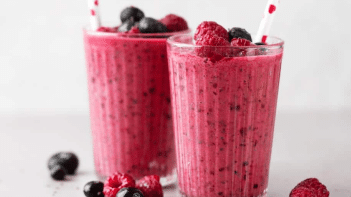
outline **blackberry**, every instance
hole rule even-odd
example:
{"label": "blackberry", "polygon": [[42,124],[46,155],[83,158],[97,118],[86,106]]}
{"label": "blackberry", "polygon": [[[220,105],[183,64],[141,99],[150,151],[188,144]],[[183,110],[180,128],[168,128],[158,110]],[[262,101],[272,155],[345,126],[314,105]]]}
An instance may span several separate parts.
{"label": "blackberry", "polygon": [[237,27],[232,27],[234,28],[230,29],[228,33],[229,37],[229,41],[230,41],[234,38],[243,38],[250,41],[251,43],[252,41],[251,35],[245,30],[245,29]]}
{"label": "blackberry", "polygon": [[131,6],[126,8],[121,12],[120,17],[120,18],[123,24],[126,20],[127,20],[131,18],[132,16],[136,22],[141,20],[144,16],[144,13],[138,8]]}
{"label": "blackberry", "polygon": [[119,26],[118,31],[121,32],[126,32],[130,30],[135,24],[135,21],[133,17],[132,17],[128,19],[123,23]]}
{"label": "blackberry", "polygon": [[104,185],[102,182],[96,181],[89,181],[84,187],[83,191],[86,197],[104,197],[103,191]]}
{"label": "blackberry", "polygon": [[167,27],[165,25],[158,21],[150,17],[144,17],[144,18],[140,20],[139,25],[139,29],[141,33],[162,33],[167,32]]}
{"label": "blackberry", "polygon": [[50,176],[55,180],[64,180],[67,173],[66,169],[59,165],[57,165],[53,166],[50,170]]}
{"label": "blackberry", "polygon": [[126,188],[122,188],[117,194],[116,197],[144,197],[143,193],[138,189],[130,187],[124,187]]}
{"label": "blackberry", "polygon": [[55,154],[51,157],[50,158],[48,162],[48,166],[49,170],[53,169],[57,165],[62,167],[68,172],[66,173],[71,175],[74,174],[79,164],[79,162],[78,158],[74,153],[70,152],[60,152]]}

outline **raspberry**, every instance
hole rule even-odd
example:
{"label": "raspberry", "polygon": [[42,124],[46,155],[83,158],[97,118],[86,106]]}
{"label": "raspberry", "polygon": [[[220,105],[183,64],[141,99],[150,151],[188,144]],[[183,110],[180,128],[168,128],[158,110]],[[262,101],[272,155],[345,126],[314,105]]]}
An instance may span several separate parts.
{"label": "raspberry", "polygon": [[128,32],[129,33],[140,33],[140,32],[137,26],[133,26]]}
{"label": "raspberry", "polygon": [[105,197],[116,197],[116,195],[121,188],[128,187],[135,187],[135,181],[130,175],[118,172],[108,177],[104,184],[104,187],[103,192],[105,195]]}
{"label": "raspberry", "polygon": [[315,178],[309,178],[299,183],[291,192],[289,196],[290,197],[329,197],[329,192],[326,187],[326,186],[319,182],[319,180]]}
{"label": "raspberry", "polygon": [[200,37],[196,40],[196,45],[201,45],[218,46],[229,46],[230,44],[227,40],[222,37],[217,36],[214,32],[210,31],[208,31],[208,32]]}
{"label": "raspberry", "polygon": [[155,175],[149,175],[151,176],[146,176],[136,182],[136,188],[140,190],[144,195],[146,197],[163,197],[163,192],[161,184],[159,182],[160,179],[159,176]]}
{"label": "raspberry", "polygon": [[232,46],[254,46],[256,45],[252,43],[248,40],[241,38],[233,38],[230,44]]}
{"label": "raspberry", "polygon": [[214,33],[210,31],[206,34],[202,36],[197,40],[196,41],[196,45],[206,45],[195,49],[197,55],[201,57],[209,57],[212,62],[213,62],[217,61],[221,59],[225,56],[227,56],[228,48],[224,47],[211,47],[214,46],[230,46],[230,43],[225,39],[214,34]]}
{"label": "raspberry", "polygon": [[97,30],[97,31],[102,32],[112,32],[113,33],[118,31],[117,28],[103,27],[99,27]]}
{"label": "raspberry", "polygon": [[188,28],[187,22],[186,22],[184,18],[181,17],[174,14],[169,14],[160,20],[159,21],[164,24],[169,32],[174,32],[178,31],[187,30]]}
{"label": "raspberry", "polygon": [[204,21],[198,26],[195,32],[194,39],[197,40],[201,38],[202,36],[206,35],[209,31],[213,32],[216,36],[221,37],[227,40],[228,40],[228,33],[226,29],[215,22],[211,21]]}

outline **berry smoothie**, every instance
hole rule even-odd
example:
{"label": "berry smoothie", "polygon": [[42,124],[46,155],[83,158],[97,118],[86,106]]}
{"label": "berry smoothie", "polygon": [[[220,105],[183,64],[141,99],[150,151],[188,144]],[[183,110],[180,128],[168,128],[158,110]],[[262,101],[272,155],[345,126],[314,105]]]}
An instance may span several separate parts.
{"label": "berry smoothie", "polygon": [[[161,32],[156,29],[161,26],[166,31],[165,26],[156,20],[142,15],[139,22],[131,25],[135,18],[125,19],[127,14],[122,12],[125,22],[117,28],[102,27],[98,31],[84,30],[84,41],[87,67],[89,95],[91,128],[93,137],[95,167],[98,174],[102,177],[106,177],[116,172],[127,173],[137,179],[147,175],[155,174],[160,176],[162,185],[175,181],[175,156],[169,81],[166,46],[166,40],[168,36],[188,31],[170,32]],[[140,33],[147,30],[147,33]]]}
{"label": "berry smoothie", "polygon": [[[168,50],[173,111],[174,127],[176,146],[178,180],[181,193],[188,197],[210,196],[227,197],[252,197],[265,196],[268,183],[268,177],[274,125],[281,65],[283,51],[282,44],[268,45],[261,49],[256,46],[248,47],[241,49],[228,46],[220,49],[213,47],[218,51],[231,51],[230,55],[213,58],[203,56],[202,52],[206,50],[193,44],[190,36],[177,36],[168,41]],[[236,50],[246,50],[245,53],[234,55]]]}

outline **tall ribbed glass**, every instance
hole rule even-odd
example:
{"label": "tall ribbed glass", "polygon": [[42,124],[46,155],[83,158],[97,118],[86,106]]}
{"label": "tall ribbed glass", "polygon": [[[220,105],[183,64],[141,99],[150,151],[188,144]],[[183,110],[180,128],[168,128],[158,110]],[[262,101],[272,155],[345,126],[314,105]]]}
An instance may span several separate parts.
{"label": "tall ribbed glass", "polygon": [[166,48],[166,38],[176,33],[154,34],[131,34],[99,32],[84,30],[84,42],[87,68],[89,95],[91,128],[92,132],[95,167],[98,174],[102,177],[106,177],[117,171],[130,174],[137,179],[146,175],[155,174],[160,176],[162,185],[166,185],[175,181],[175,156],[170,95],[168,68]]}
{"label": "tall ribbed glass", "polygon": [[[257,197],[266,196],[267,190],[270,159],[277,102],[278,90],[283,50],[283,41],[276,38],[269,38],[270,45],[245,47],[203,47],[194,45],[191,36],[173,36],[168,41],[168,50],[172,104],[173,112],[177,165],[178,180],[181,193],[188,197],[199,197],[203,196],[220,197]],[[227,54],[223,57],[219,56],[205,57],[201,54],[207,51],[214,51]]]}

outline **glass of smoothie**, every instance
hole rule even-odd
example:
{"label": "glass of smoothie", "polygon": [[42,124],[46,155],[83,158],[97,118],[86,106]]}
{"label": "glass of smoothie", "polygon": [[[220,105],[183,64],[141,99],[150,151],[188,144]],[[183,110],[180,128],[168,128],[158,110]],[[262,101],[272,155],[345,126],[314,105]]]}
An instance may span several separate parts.
{"label": "glass of smoothie", "polygon": [[240,37],[244,30],[239,28],[233,29],[226,33],[226,29],[217,27],[215,22],[205,22],[198,27],[195,33],[195,41],[192,35],[177,35],[170,38],[167,45],[168,52],[173,115],[177,163],[178,182],[180,191],[184,196],[191,197],[207,196],[216,197],[259,197],[267,195],[268,178],[279,82],[284,43],[280,38],[268,37],[266,43],[258,43],[254,44],[247,40]]}
{"label": "glass of smoothie", "polygon": [[[170,36],[189,32],[184,19],[185,27],[175,29],[170,26],[175,15],[169,15],[159,21],[146,16],[139,10],[129,12],[137,15],[123,21],[123,11],[121,15],[122,24],[117,27],[100,27],[96,32],[87,28],[83,30],[88,82],[91,126],[93,141],[94,159],[96,172],[102,179],[116,172],[128,173],[136,179],[149,175],[159,175],[161,179],[161,184],[165,185],[173,183],[176,177],[175,170],[176,165],[175,156],[169,81],[166,45],[166,39]],[[138,9],[133,6],[125,9]]]}

